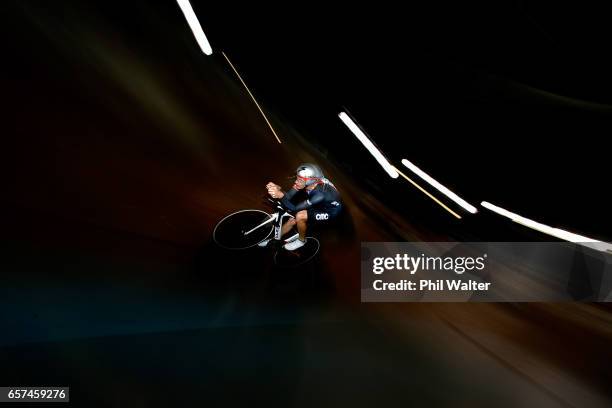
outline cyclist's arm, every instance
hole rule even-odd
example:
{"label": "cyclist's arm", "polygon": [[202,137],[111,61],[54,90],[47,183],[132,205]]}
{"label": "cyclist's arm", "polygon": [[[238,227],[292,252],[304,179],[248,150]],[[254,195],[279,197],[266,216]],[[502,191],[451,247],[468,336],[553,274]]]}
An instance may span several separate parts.
{"label": "cyclist's arm", "polygon": [[285,204],[287,200],[287,202],[291,202],[289,201],[296,195],[299,190],[294,187],[293,187],[289,189],[289,191],[282,193],[284,194],[282,199],[280,200]]}
{"label": "cyclist's arm", "polygon": [[[293,204],[289,199],[294,196],[295,192],[289,196],[289,192],[285,194],[281,201],[284,206],[291,212],[295,212],[307,209],[318,203],[322,202],[324,199],[324,195],[320,193],[316,193],[312,194],[308,199],[297,204]],[[292,190],[297,192],[296,190],[292,189]]]}

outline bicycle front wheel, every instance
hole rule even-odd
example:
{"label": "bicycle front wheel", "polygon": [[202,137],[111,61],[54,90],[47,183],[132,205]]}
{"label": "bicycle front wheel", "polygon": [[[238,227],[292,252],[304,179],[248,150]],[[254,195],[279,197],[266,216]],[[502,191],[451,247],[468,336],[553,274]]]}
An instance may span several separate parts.
{"label": "bicycle front wheel", "polygon": [[271,215],[261,210],[248,209],[236,212],[229,215],[222,219],[216,226],[213,232],[213,240],[220,246],[229,249],[244,249],[252,247],[269,237],[272,232],[274,227],[271,223],[261,224],[271,219]]}

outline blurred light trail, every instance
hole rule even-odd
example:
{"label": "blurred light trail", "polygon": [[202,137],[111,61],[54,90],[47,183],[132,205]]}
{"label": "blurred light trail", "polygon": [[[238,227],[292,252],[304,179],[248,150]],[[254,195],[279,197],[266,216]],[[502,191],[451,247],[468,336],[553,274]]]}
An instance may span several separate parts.
{"label": "blurred light trail", "polygon": [[206,37],[189,1],[187,0],[176,0],[183,13],[202,51],[207,55],[212,55],[213,51],[211,46]]}
{"label": "blurred light trail", "polygon": [[352,119],[345,112],[341,112],[338,116],[343,122],[374,157],[388,174],[393,178],[398,178],[399,175],[397,170],[393,165],[392,166],[380,151]]}
{"label": "blurred light trail", "polygon": [[280,139],[269,121],[263,110],[257,101],[244,81],[238,72],[225,53],[222,50],[222,54],[245,88],[266,122],[268,126],[274,135],[277,140],[279,144],[282,143]]}
{"label": "blurred light trail", "polygon": [[404,174],[398,169],[394,167],[395,171],[396,171],[404,178],[422,192],[443,208],[451,214],[458,219],[459,219],[463,218],[458,214],[453,211],[447,206],[427,191],[414,181]]}
{"label": "blurred light trail", "polygon": [[560,229],[549,226],[524,217],[487,202],[483,201],[480,205],[493,212],[510,219],[515,222],[527,227],[543,233],[569,242],[576,243],[601,251],[608,252],[612,252],[612,245],[608,243],[583,236]]}
{"label": "blurred light trail", "polygon": [[402,159],[402,164],[416,174],[450,199],[459,205],[467,211],[473,214],[477,213],[477,209],[434,179],[415,165],[406,159]]}

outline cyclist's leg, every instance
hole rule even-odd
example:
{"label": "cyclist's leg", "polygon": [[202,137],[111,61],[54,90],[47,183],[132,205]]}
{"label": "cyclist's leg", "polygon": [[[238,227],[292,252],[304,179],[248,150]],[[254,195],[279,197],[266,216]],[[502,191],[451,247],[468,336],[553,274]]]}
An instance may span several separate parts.
{"label": "cyclist's leg", "polygon": [[299,235],[299,239],[302,241],[306,241],[305,240],[307,228],[308,216],[308,211],[306,210],[301,210],[296,213],[295,220],[296,222]]}
{"label": "cyclist's leg", "polygon": [[295,222],[297,227],[298,233],[298,239],[292,240],[283,246],[286,250],[293,251],[298,249],[305,245],[306,239],[306,235],[308,215],[306,210],[302,210],[297,212],[295,216]]}
{"label": "cyclist's leg", "polygon": [[287,234],[296,224],[296,219],[294,218],[289,218],[283,225],[281,231],[281,236],[283,236]]}

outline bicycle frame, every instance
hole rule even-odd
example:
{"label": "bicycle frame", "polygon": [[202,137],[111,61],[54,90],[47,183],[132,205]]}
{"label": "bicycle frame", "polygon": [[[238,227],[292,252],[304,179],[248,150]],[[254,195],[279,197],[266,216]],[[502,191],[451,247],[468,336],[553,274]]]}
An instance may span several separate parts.
{"label": "bicycle frame", "polygon": [[250,230],[243,233],[245,236],[262,227],[268,224],[273,223],[274,227],[274,235],[273,239],[279,241],[282,239],[281,233],[285,218],[293,218],[294,216],[285,210],[285,208],[277,201],[269,200],[275,203],[276,208],[280,211],[272,213],[269,219],[256,226]]}

